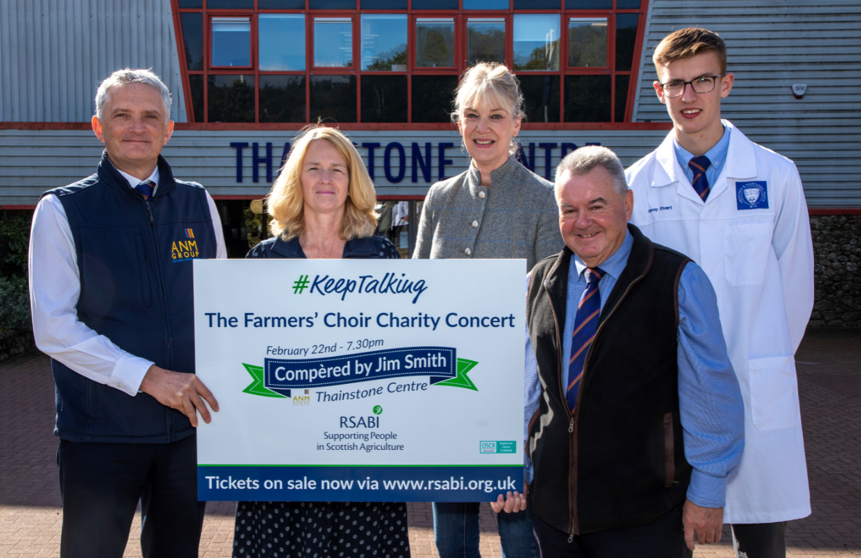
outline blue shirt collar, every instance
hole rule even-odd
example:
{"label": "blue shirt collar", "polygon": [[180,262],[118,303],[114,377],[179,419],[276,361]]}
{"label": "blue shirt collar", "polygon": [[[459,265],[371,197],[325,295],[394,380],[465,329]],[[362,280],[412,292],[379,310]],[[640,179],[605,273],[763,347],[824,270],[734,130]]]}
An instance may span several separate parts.
{"label": "blue shirt collar", "polygon": [[[720,140],[708,151],[705,154],[708,158],[713,168],[718,169],[722,167],[727,155],[730,141],[730,128],[724,124],[724,132]],[[680,145],[673,135],[673,144],[676,156],[679,163],[683,170],[688,168],[688,164],[694,156]]]}
{"label": "blue shirt collar", "polygon": [[[617,280],[627,265],[627,261],[632,249],[633,243],[633,236],[626,230],[626,235],[624,241],[617,251],[597,267]],[[583,273],[587,268],[586,264],[575,254],[572,261],[579,279],[583,277]]]}

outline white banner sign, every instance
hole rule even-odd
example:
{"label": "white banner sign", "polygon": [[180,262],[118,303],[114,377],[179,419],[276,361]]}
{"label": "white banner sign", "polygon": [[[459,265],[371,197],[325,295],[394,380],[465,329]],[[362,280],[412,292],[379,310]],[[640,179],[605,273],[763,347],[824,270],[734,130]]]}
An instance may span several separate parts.
{"label": "white banner sign", "polygon": [[198,491],[200,500],[329,501],[492,501],[500,493],[522,489],[525,278],[525,260],[256,260],[194,260],[195,349],[197,373],[218,399],[221,410],[198,428]]}

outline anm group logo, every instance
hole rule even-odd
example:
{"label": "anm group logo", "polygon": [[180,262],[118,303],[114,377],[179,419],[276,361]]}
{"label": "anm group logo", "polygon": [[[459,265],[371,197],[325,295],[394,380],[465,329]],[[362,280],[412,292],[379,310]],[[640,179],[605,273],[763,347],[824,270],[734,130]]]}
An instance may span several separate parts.
{"label": "anm group logo", "polygon": [[305,389],[303,395],[294,395],[292,398],[292,405],[310,405],[310,389]]}
{"label": "anm group logo", "polygon": [[186,238],[186,240],[173,241],[171,249],[172,260],[175,262],[185,261],[199,257],[199,252],[192,228],[185,228],[184,231]]}

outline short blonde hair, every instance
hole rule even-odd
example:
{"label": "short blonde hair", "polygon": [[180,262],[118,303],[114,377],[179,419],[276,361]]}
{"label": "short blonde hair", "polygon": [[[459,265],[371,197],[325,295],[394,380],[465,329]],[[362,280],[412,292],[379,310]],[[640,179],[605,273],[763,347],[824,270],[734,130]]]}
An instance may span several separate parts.
{"label": "short blonde hair", "polygon": [[[506,108],[513,118],[522,118],[524,114],[523,106],[524,102],[518,79],[506,66],[493,62],[482,62],[465,71],[455,93],[454,110],[451,114],[451,121],[456,124],[466,109],[488,103]],[[517,143],[513,137],[509,150],[513,154],[517,148]]]}
{"label": "short blonde hair", "polygon": [[360,155],[349,139],[339,129],[318,125],[311,125],[300,132],[293,144],[288,157],[280,173],[267,197],[267,210],[271,217],[270,230],[273,235],[280,235],[286,242],[305,233],[304,200],[301,178],[302,167],[309,147],[312,142],[320,140],[329,141],[337,150],[347,164],[349,184],[341,232],[341,236],[346,240],[371,236],[376,228],[378,215],[375,211],[376,199],[375,188]]}
{"label": "short blonde hair", "polygon": [[725,43],[717,33],[701,28],[691,27],[678,30],[668,35],[659,43],[654,52],[653,59],[657,72],[660,73],[660,68],[678,60],[687,59],[706,52],[713,52],[717,55],[722,74],[726,72],[726,65],[727,51]]}

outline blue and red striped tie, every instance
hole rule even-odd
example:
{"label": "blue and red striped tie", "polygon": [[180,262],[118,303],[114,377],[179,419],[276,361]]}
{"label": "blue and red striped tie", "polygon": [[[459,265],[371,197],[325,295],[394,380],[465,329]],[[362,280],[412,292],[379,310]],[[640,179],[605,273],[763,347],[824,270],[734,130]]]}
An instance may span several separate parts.
{"label": "blue and red striped tie", "polygon": [[577,395],[587,354],[596,334],[600,313],[600,301],[599,282],[605,272],[599,268],[587,268],[584,273],[588,283],[579,303],[576,315],[569,363],[568,382],[566,398],[572,414],[576,406]]}
{"label": "blue and red striped tie", "polygon": [[688,164],[693,173],[693,177],[692,184],[695,190],[704,202],[705,202],[709,194],[710,189],[706,175],[706,171],[711,164],[710,160],[704,155],[703,156],[695,157],[690,160]]}
{"label": "blue and red striped tie", "polygon": [[154,181],[148,180],[143,182],[142,182],[135,187],[135,190],[139,192],[144,198],[146,201],[152,197],[155,185]]}

